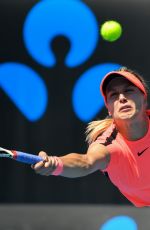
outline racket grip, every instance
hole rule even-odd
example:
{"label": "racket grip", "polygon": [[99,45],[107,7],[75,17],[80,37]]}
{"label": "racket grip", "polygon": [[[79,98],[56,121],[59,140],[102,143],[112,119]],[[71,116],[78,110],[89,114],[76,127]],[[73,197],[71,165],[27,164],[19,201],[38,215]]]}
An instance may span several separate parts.
{"label": "racket grip", "polygon": [[16,161],[22,162],[28,164],[32,164],[39,163],[37,162],[44,161],[42,160],[44,159],[39,156],[31,154],[25,153],[26,152],[15,151],[14,158]]}

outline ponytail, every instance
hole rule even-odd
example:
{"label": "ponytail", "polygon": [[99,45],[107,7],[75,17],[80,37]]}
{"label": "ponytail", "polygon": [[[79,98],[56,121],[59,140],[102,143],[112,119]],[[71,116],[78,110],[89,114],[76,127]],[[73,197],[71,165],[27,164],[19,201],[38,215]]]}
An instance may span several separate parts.
{"label": "ponytail", "polygon": [[94,140],[95,141],[97,137],[103,133],[113,122],[113,119],[111,118],[106,118],[106,119],[95,121],[90,122],[87,127],[86,132],[86,141],[89,143],[87,144],[91,144]]}

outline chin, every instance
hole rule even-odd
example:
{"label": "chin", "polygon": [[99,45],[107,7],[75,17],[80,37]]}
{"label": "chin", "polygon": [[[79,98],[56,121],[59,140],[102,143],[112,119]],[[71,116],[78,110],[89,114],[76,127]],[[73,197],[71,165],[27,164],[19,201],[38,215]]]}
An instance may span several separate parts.
{"label": "chin", "polygon": [[132,112],[133,113],[129,112],[131,113],[123,113],[118,116],[119,119],[124,120],[131,120],[135,118],[137,114],[136,114]]}

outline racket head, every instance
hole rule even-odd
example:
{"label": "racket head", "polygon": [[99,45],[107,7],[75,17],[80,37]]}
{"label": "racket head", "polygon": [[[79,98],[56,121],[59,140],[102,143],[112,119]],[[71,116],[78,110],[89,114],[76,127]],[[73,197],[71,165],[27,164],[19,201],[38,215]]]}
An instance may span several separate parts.
{"label": "racket head", "polygon": [[0,148],[0,158],[11,158],[12,160],[13,157],[13,153],[9,150],[5,149],[1,147]]}

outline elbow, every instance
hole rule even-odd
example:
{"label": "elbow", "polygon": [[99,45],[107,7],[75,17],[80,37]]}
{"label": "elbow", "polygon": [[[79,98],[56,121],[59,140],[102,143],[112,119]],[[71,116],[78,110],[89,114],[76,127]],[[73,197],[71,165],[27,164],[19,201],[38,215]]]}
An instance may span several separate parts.
{"label": "elbow", "polygon": [[86,154],[87,155],[83,155],[84,167],[85,169],[90,170],[92,167],[93,169],[93,162],[91,158]]}

